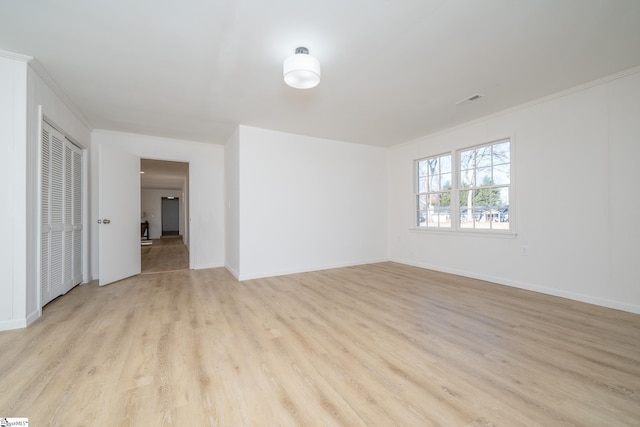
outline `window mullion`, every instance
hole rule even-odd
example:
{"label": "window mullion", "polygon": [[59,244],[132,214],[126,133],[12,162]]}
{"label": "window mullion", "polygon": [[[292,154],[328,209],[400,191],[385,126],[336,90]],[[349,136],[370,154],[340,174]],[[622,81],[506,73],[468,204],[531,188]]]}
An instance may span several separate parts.
{"label": "window mullion", "polygon": [[454,231],[458,231],[460,227],[459,220],[460,222],[460,212],[459,189],[461,178],[460,158],[460,153],[456,152],[451,152],[452,164],[451,166],[452,176],[451,205],[451,216],[452,214],[451,229]]}

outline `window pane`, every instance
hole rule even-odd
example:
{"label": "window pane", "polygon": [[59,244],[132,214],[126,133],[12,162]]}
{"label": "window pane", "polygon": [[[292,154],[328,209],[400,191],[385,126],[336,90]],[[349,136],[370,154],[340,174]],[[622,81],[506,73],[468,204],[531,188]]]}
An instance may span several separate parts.
{"label": "window pane", "polygon": [[497,198],[495,205],[496,206],[500,206],[504,207],[505,206],[509,207],[509,188],[507,187],[503,187],[496,190]]}
{"label": "window pane", "polygon": [[488,207],[493,205],[493,201],[495,198],[494,191],[495,193],[495,188],[485,187],[474,191],[473,196],[473,206],[482,207]]}
{"label": "window pane", "polygon": [[416,197],[417,215],[416,219],[417,221],[417,226],[425,226],[426,216],[426,210],[427,202],[426,204],[427,196],[425,195],[419,195]]}
{"label": "window pane", "polygon": [[493,185],[491,174],[491,170],[492,171],[490,167],[482,167],[484,168],[479,168],[477,169],[476,178],[476,186],[478,187],[482,186]]}
{"label": "window pane", "polygon": [[475,186],[475,183],[474,170],[462,170],[461,173],[461,177],[460,181],[462,187],[470,187]]}
{"label": "window pane", "polygon": [[464,190],[459,192],[459,198],[460,206],[462,207],[471,206],[473,205],[472,200],[473,202],[473,191],[471,190]]}
{"label": "window pane", "polygon": [[418,182],[418,191],[419,193],[423,193],[428,191],[428,185],[427,187],[428,182],[428,178],[426,177],[419,177]]}
{"label": "window pane", "polygon": [[440,228],[441,227],[451,228],[451,194],[448,192],[443,192],[440,196],[440,205],[438,211],[438,216]]}
{"label": "window pane", "polygon": [[502,188],[497,188],[493,189],[493,204],[491,210],[491,215],[489,219],[491,222],[491,229],[500,230],[509,230],[509,217],[508,194],[508,187],[504,187]]}
{"label": "window pane", "polygon": [[493,148],[493,165],[499,164],[510,163],[510,143],[511,142],[507,141],[502,143],[494,145]]}
{"label": "window pane", "polygon": [[445,190],[449,190],[452,188],[452,184],[451,180],[452,178],[451,173],[443,173],[441,177],[441,189]]}
{"label": "window pane", "polygon": [[428,212],[428,219],[427,226],[433,228],[450,228],[451,224],[450,219],[450,213],[447,211],[439,208]]}
{"label": "window pane", "polygon": [[426,218],[427,214],[426,211],[419,211],[417,217],[417,226],[420,227],[425,227],[426,225]]}
{"label": "window pane", "polygon": [[460,165],[462,170],[467,169],[471,169],[475,167],[475,165],[473,161],[474,155],[474,150],[469,150],[465,151],[462,151],[460,155]]}
{"label": "window pane", "polygon": [[474,228],[473,204],[474,190],[465,190],[459,192],[460,204],[460,228]]}
{"label": "window pane", "polygon": [[448,156],[443,156],[441,157],[440,172],[443,174],[452,172],[451,171],[451,155],[446,155]]}
{"label": "window pane", "polygon": [[493,184],[499,185],[504,184],[510,184],[510,166],[511,165],[507,164],[500,165],[494,166],[493,171]]}
{"label": "window pane", "polygon": [[421,160],[423,161],[418,161],[418,177],[423,177],[427,176],[428,166],[428,165],[427,161]]}
{"label": "window pane", "polygon": [[474,224],[476,229],[490,229],[491,227],[490,221],[491,215],[491,211],[489,207],[485,206],[474,207],[473,213],[474,217]]}
{"label": "window pane", "polygon": [[435,157],[437,158],[431,159],[431,165],[430,172],[435,175],[440,173],[440,157]]}
{"label": "window pane", "polygon": [[432,176],[430,179],[429,191],[440,191],[440,175],[434,175],[436,176]]}
{"label": "window pane", "polygon": [[492,160],[492,153],[491,146],[487,146],[485,147],[481,147],[477,149],[476,167],[490,167]]}
{"label": "window pane", "polygon": [[461,206],[460,219],[460,228],[474,228],[474,219],[472,209],[467,210],[466,208],[462,207]]}
{"label": "window pane", "polygon": [[492,229],[509,230],[509,191],[508,187],[499,189],[499,199],[497,204],[496,202],[496,209],[498,213],[496,220],[493,225]]}
{"label": "window pane", "polygon": [[450,201],[451,197],[449,192],[441,192],[437,193],[429,194],[429,203],[427,209],[427,227],[451,227],[450,206]]}

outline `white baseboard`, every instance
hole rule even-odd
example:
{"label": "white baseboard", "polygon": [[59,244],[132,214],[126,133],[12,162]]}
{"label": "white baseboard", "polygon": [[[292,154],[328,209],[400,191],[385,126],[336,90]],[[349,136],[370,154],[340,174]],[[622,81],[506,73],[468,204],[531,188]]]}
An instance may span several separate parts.
{"label": "white baseboard", "polygon": [[346,263],[341,263],[318,266],[312,266],[303,268],[295,269],[253,273],[236,275],[233,271],[232,273],[239,281],[243,281],[263,278],[280,276],[303,273],[324,270],[370,264],[389,261],[388,257],[381,259],[374,259],[357,261]]}
{"label": "white baseboard", "polygon": [[27,322],[25,318],[21,319],[14,319],[10,320],[0,321],[0,331],[4,331],[16,329],[24,328],[27,326]]}
{"label": "white baseboard", "polygon": [[33,322],[41,317],[42,313],[42,308],[35,310],[30,314],[27,316],[26,320],[26,324],[29,325],[33,323]]}
{"label": "white baseboard", "polygon": [[237,280],[239,280],[239,275],[237,271],[229,266],[230,265],[225,265],[225,269],[231,273],[236,279]]}
{"label": "white baseboard", "polygon": [[493,276],[478,274],[471,272],[433,265],[400,259],[392,258],[391,261],[403,264],[462,276],[486,281],[497,284],[536,292],[549,295],[556,296],[582,302],[638,314],[640,314],[640,306],[593,296],[572,292],[565,291],[528,283],[510,280]]}
{"label": "white baseboard", "polygon": [[204,269],[217,268],[221,268],[226,266],[223,264],[217,263],[213,263],[211,264],[199,264],[191,266],[190,265],[190,269],[197,270]]}
{"label": "white baseboard", "polygon": [[9,320],[0,322],[0,331],[25,328],[41,317],[42,313],[42,309],[36,309],[25,318],[23,319]]}

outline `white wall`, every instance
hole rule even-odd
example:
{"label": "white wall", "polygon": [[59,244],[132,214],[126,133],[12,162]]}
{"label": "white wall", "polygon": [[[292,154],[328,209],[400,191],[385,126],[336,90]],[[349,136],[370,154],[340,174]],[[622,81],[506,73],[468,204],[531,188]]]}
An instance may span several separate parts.
{"label": "white wall", "polygon": [[8,201],[0,212],[0,223],[5,231],[5,240],[0,247],[0,269],[3,277],[0,281],[0,330],[22,327],[26,326],[27,309],[26,280],[27,263],[26,254],[27,249],[26,242],[27,231],[26,214],[26,176],[27,154],[26,150],[27,128],[27,58],[17,58],[13,59],[0,56],[0,157],[3,163],[0,169],[0,181],[6,183],[4,199]]}
{"label": "white wall", "polygon": [[[633,219],[640,210],[640,198],[635,196],[640,178],[640,124],[640,74],[636,73],[536,103],[423,138],[390,150],[390,168],[389,233],[391,257],[395,261],[454,273],[640,313],[639,230]],[[413,161],[419,158],[489,141],[506,136],[513,136],[513,184],[515,188],[515,238],[505,238],[412,230],[413,208]],[[528,256],[519,255],[521,246],[528,246]]]}
{"label": "white wall", "polygon": [[225,149],[225,207],[226,211],[225,220],[225,247],[226,251],[225,258],[225,267],[237,278],[239,277],[240,267],[240,256],[239,241],[240,235],[239,212],[239,184],[240,174],[239,141],[239,129],[238,127],[226,144]]}
{"label": "white wall", "polygon": [[610,272],[607,284],[609,294],[630,304],[639,312],[640,302],[640,223],[636,220],[640,214],[640,198],[637,193],[640,180],[640,73],[627,78],[614,81],[606,86],[609,109],[608,193],[609,220],[607,225],[609,232],[609,261]]}
{"label": "white wall", "polygon": [[183,202],[185,198],[185,193],[180,190],[154,189],[149,189],[141,188],[141,222],[149,221],[149,239],[160,239],[162,235],[162,197],[175,197],[179,199],[179,210],[180,214],[179,223],[179,231],[181,236],[184,236],[185,230],[184,224],[185,220]]}
{"label": "white wall", "polygon": [[290,134],[244,126],[239,127],[239,276],[240,280],[387,260],[387,151],[380,148]]}
{"label": "white wall", "polygon": [[190,265],[192,269],[219,267],[224,266],[224,147],[219,145],[100,130],[94,130],[91,135],[92,154],[91,159],[92,181],[91,218],[92,230],[92,271],[95,278],[99,277],[98,254],[99,249],[97,220],[98,208],[98,184],[97,180],[98,162],[98,144],[107,144],[118,147],[142,158],[185,162],[189,163],[189,194],[188,199],[190,216],[189,231]]}
{"label": "white wall", "polygon": [[[53,82],[46,81],[39,73],[46,73],[36,62],[29,63],[37,67],[30,67],[28,75],[29,94],[32,102],[29,108],[30,120],[38,120],[38,107],[42,106],[42,113],[69,136],[82,148],[88,149],[90,145],[91,126],[84,117],[80,116],[78,112],[67,104],[69,102],[65,97],[60,88],[50,86]],[[30,127],[30,131],[39,131],[37,126]]]}
{"label": "white wall", "polygon": [[39,281],[39,157],[41,114],[47,116],[78,142],[88,145],[90,132],[82,119],[78,117],[34,69],[36,67],[43,72],[36,62],[25,56],[0,51],[0,128],[3,165],[0,169],[0,179],[11,184],[8,188],[7,199],[11,201],[8,208],[0,210],[0,222],[9,233],[0,249],[0,271],[4,272],[5,279],[0,282],[0,330],[24,327],[40,316]]}

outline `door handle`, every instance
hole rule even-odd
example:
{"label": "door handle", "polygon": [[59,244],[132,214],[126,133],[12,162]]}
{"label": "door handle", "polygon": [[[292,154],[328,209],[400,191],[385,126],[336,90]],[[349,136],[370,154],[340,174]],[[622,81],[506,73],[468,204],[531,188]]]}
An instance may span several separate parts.
{"label": "door handle", "polygon": [[99,224],[110,224],[110,220],[108,219],[102,219],[104,220],[98,219],[97,222]]}

